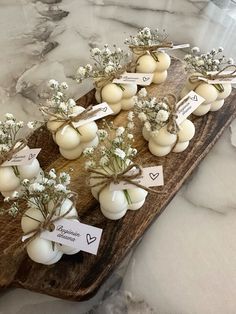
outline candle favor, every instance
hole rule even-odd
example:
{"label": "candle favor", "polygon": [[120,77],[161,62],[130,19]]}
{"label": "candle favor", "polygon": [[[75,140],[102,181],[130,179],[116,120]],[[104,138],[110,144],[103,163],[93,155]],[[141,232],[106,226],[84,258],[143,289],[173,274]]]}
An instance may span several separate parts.
{"label": "candle favor", "polygon": [[218,111],[223,105],[225,100],[230,94],[232,89],[231,80],[236,77],[236,67],[231,65],[235,62],[231,58],[227,60],[222,53],[224,48],[213,49],[209,52],[204,54],[200,54],[200,50],[198,47],[194,47],[191,54],[186,55],[184,59],[186,63],[186,69],[189,73],[189,75],[184,88],[181,93],[182,97],[186,95],[190,90],[194,90],[198,94],[202,96],[205,100],[203,104],[202,104],[192,113],[197,116],[201,116],[211,111]]}
{"label": "candle favor", "polygon": [[52,91],[52,95],[51,97],[44,106],[39,108],[46,118],[47,122],[47,127],[52,133],[54,140],[59,147],[60,152],[63,157],[70,160],[78,158],[86,147],[98,146],[97,127],[95,121],[90,121],[98,119],[96,115],[99,110],[96,110],[91,106],[86,109],[81,106],[77,105],[74,99],[67,97],[65,92],[68,88],[68,86],[64,81],[60,84],[55,80],[50,80],[49,85]]}
{"label": "candle favor", "polygon": [[124,41],[129,47],[133,54],[133,60],[136,64],[135,71],[142,73],[154,73],[153,77],[152,82],[156,84],[162,83],[166,80],[167,76],[167,71],[171,64],[171,60],[168,54],[163,51],[163,49],[173,47],[172,42],[167,42],[167,35],[163,32],[158,31],[160,30],[151,30],[148,26],[138,31],[137,35],[131,36]]}
{"label": "candle favor", "polygon": [[105,45],[103,49],[95,48],[91,49],[91,58],[93,61],[93,65],[88,64],[84,67],[79,67],[77,74],[77,80],[79,83],[88,78],[93,78],[96,90],[95,97],[98,102],[107,102],[115,114],[117,114],[122,110],[127,110],[131,109],[134,105],[134,100],[133,96],[135,96],[137,92],[137,86],[135,83],[121,84],[117,83],[113,83],[113,80],[119,78],[122,74],[130,69],[130,65],[129,54],[123,50],[119,48],[114,45],[113,51],[109,49],[108,45]]}
{"label": "candle favor", "polygon": [[[22,250],[25,246],[29,257],[35,262],[47,265],[53,264],[60,260],[63,254],[75,254],[80,250],[69,246],[62,245],[56,242],[50,241],[43,237],[43,231],[53,231],[55,226],[54,224],[62,218],[69,220],[76,221],[78,220],[78,215],[75,206],[75,193],[68,188],[70,181],[70,174],[63,172],[57,175],[56,170],[52,169],[47,173],[42,173],[41,179],[36,182],[31,182],[27,179],[22,180],[20,181],[22,192],[20,198],[16,196],[7,211],[13,216],[15,216],[20,212],[22,212],[22,199],[26,202],[28,208],[23,214],[21,220],[21,226],[24,234],[22,238],[23,246],[19,246],[18,250]],[[70,236],[70,234],[64,233],[64,236]]]}
{"label": "candle favor", "polygon": [[132,162],[133,158],[137,155],[137,150],[132,147],[134,140],[132,132],[134,126],[133,119],[133,114],[131,111],[128,115],[129,122],[128,122],[126,127],[115,127],[113,124],[107,125],[107,129],[101,129],[97,131],[100,139],[100,144],[96,149],[92,148],[88,148],[84,150],[84,155],[86,159],[85,167],[90,175],[90,181],[89,183],[93,196],[99,201],[101,210],[104,216],[109,219],[116,220],[121,218],[126,214],[127,210],[139,210],[143,205],[148,193],[145,187],[137,183],[128,187],[123,189],[118,187],[116,191],[111,189],[111,184],[123,181],[130,183],[132,179],[139,177],[140,173],[135,175],[130,174],[130,170],[134,167],[139,169],[141,168]]}
{"label": "candle favor", "polygon": [[[37,179],[40,175],[41,168],[37,159],[36,160],[37,154],[29,149],[26,138],[22,138],[16,139],[19,137],[19,133],[25,125],[23,121],[17,121],[15,117],[12,114],[8,113],[5,116],[5,120],[0,122],[0,191],[4,197],[11,198],[17,196],[21,191],[20,180],[23,179],[33,180]],[[31,129],[36,125],[36,122],[30,122],[26,125]],[[36,149],[38,154],[41,149]]]}
{"label": "candle favor", "polygon": [[195,133],[195,129],[194,125],[187,117],[192,111],[197,106],[205,100],[203,98],[194,93],[194,95],[190,94],[178,103],[176,103],[176,99],[174,95],[170,94],[163,98],[158,100],[156,97],[151,97],[147,95],[147,92],[144,88],[139,91],[135,106],[134,111],[139,119],[143,124],[142,134],[145,140],[148,141],[148,146],[151,153],[156,156],[164,156],[172,152],[179,153],[185,150],[188,146]]}

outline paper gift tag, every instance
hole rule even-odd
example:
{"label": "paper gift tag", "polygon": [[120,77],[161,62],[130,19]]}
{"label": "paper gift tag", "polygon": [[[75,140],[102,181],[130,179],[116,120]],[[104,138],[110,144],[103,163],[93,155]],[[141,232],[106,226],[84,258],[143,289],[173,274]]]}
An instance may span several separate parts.
{"label": "paper gift tag", "polygon": [[[142,175],[138,178],[134,180],[136,182],[146,187],[149,187],[160,186],[164,185],[163,172],[163,167],[161,166],[155,166],[151,167],[148,167],[142,168]],[[110,190],[113,191],[136,188],[138,187],[130,183],[123,181],[119,182],[121,183],[116,184],[112,182],[110,185]],[[137,173],[137,169],[133,168],[126,174],[133,174]]]}
{"label": "paper gift tag", "polygon": [[102,118],[109,115],[113,114],[113,110],[110,107],[106,102],[104,102],[94,106],[93,107],[91,111],[91,112],[101,109],[97,112],[92,116],[91,116],[87,119],[83,119],[77,122],[73,122],[73,126],[77,128],[80,126],[81,126],[88,123]]}
{"label": "paper gift tag", "polygon": [[173,47],[161,48],[157,50],[162,50],[163,51],[167,49],[173,50],[182,49],[190,47],[190,44],[181,44],[177,45],[173,45]]}
{"label": "paper gift tag", "polygon": [[[213,80],[208,79],[203,77],[198,77],[198,79],[206,82],[210,84],[222,84],[227,83],[236,84],[236,77],[230,78],[221,78]],[[219,74],[221,75],[228,75],[232,73],[232,71],[225,71],[221,73]],[[215,74],[218,72],[208,72],[208,74]]]}
{"label": "paper gift tag", "polygon": [[41,148],[37,148],[33,149],[25,148],[27,149],[23,149],[14,155],[13,156],[10,160],[4,162],[1,166],[14,166],[27,165],[32,163],[34,159],[36,159],[38,155],[41,150]]}
{"label": "paper gift tag", "polygon": [[113,80],[113,83],[126,84],[135,84],[145,86],[149,85],[152,83],[153,75],[155,74],[151,73],[124,73],[118,78]]}
{"label": "paper gift tag", "polygon": [[197,109],[198,106],[202,104],[205,100],[205,99],[193,91],[190,91],[187,95],[180,100],[176,105],[178,108],[178,105],[182,102],[183,102],[179,107],[177,111],[177,114],[178,116],[176,120],[177,124],[180,125],[193,111]]}
{"label": "paper gift tag", "polygon": [[46,230],[40,233],[40,238],[48,240],[82,250],[82,251],[90,253],[96,255],[97,253],[103,230],[99,228],[86,224],[81,223],[77,220],[61,218],[60,220],[53,222],[55,227],[53,231],[48,231]]}

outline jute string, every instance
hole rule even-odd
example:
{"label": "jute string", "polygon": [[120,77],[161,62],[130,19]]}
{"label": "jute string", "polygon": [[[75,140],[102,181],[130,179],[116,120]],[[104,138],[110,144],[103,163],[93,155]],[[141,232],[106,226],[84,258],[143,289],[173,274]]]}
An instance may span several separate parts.
{"label": "jute string", "polygon": [[[4,254],[8,254],[10,253],[14,256],[18,255],[19,254],[26,248],[28,244],[38,237],[41,233],[42,232],[46,230],[51,231],[53,231],[55,227],[54,223],[68,215],[71,212],[72,208],[76,206],[77,193],[71,191],[72,195],[72,203],[69,209],[63,214],[55,216],[57,211],[60,207],[61,206],[64,199],[61,197],[53,207],[53,208],[48,214],[44,221],[42,222],[28,215],[23,214],[23,218],[24,216],[38,222],[38,226],[34,229],[26,233],[19,237],[17,241],[4,250]],[[25,239],[25,240],[22,244],[22,236],[25,236],[33,234],[29,238]],[[70,217],[70,219],[73,218],[77,218],[75,217]]]}
{"label": "jute string", "polygon": [[[191,83],[195,83],[199,82],[199,83],[195,88],[195,89],[204,81],[199,78],[204,78],[210,80],[219,80],[229,78],[235,78],[236,76],[236,65],[228,65],[221,70],[214,74],[210,73],[206,74],[198,73],[200,74],[192,74],[189,78],[189,82]],[[223,92],[224,90],[223,85],[221,84],[214,84],[217,85],[221,85],[220,87],[220,91]],[[231,69],[231,72],[226,74],[222,73],[228,69]]]}
{"label": "jute string", "polygon": [[[94,169],[88,169],[88,173],[94,174],[90,177],[93,179],[102,179],[98,182],[94,184],[88,183],[91,188],[97,187],[101,187],[98,193],[99,195],[103,189],[111,183],[119,184],[121,182],[125,182],[131,184],[135,186],[143,189],[149,192],[160,194],[164,194],[166,192],[160,192],[150,188],[138,183],[136,180],[140,178],[141,178],[143,172],[141,166],[138,164],[131,164],[125,169],[121,172],[109,174],[104,173],[101,171]],[[137,171],[131,172],[130,172],[132,169]]]}
{"label": "jute string", "polygon": [[[11,159],[11,158],[25,147],[27,146],[27,140],[22,138],[17,140],[12,144],[12,145],[11,149],[7,152],[0,155],[0,166],[5,162]],[[18,144],[20,145],[17,145]]]}
{"label": "jute string", "polygon": [[158,56],[157,58],[156,52],[161,48],[171,48],[173,47],[173,43],[171,42],[163,42],[163,43],[155,45],[150,46],[148,45],[130,45],[129,47],[132,52],[137,55],[138,55],[138,59],[136,61],[137,65],[139,60],[143,55],[150,54],[156,62],[157,60],[158,62]]}
{"label": "jute string", "polygon": [[62,117],[52,112],[49,107],[41,107],[40,110],[41,112],[49,117],[53,117],[53,119],[48,121],[53,122],[61,122],[62,124],[56,128],[57,129],[52,132],[55,133],[59,131],[59,130],[64,128],[65,126],[69,125],[77,131],[79,131],[74,127],[73,123],[88,119],[92,117],[98,112],[100,111],[100,109],[92,110],[93,106],[91,105],[85,109],[85,110],[78,114],[74,116],[64,117]]}

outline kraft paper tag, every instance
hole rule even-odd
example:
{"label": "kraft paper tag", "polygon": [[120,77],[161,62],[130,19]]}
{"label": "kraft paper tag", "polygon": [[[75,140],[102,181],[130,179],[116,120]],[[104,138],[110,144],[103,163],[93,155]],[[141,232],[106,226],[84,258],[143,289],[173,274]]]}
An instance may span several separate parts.
{"label": "kraft paper tag", "polygon": [[151,73],[124,73],[118,78],[113,80],[113,83],[126,84],[135,84],[139,85],[146,86],[150,85],[152,83],[153,75],[155,74]]}
{"label": "kraft paper tag", "polygon": [[114,113],[112,109],[111,110],[110,106],[105,102],[102,103],[94,106],[93,107],[91,111],[92,112],[98,109],[101,109],[97,112],[92,116],[91,116],[87,119],[83,119],[77,122],[73,122],[73,126],[77,128],[78,127],[88,123],[102,118],[106,116],[110,115]]}
{"label": "kraft paper tag", "polygon": [[[148,167],[142,168],[142,175],[134,181],[146,187],[149,187],[160,186],[164,185],[163,171],[163,167],[161,166],[155,166],[151,167]],[[113,191],[129,189],[137,188],[138,187],[134,185],[124,181],[121,181],[121,182],[117,184],[113,183],[110,184],[110,190]],[[136,171],[137,173],[137,168],[132,168],[127,175],[130,174],[135,174]]]}
{"label": "kraft paper tag", "polygon": [[1,166],[15,166],[26,165],[30,164],[36,159],[38,155],[41,150],[41,148],[30,149],[26,148],[27,149],[23,149],[14,155],[13,156],[10,160],[4,162]]}
{"label": "kraft paper tag", "polygon": [[[230,78],[223,78],[212,80],[202,77],[198,77],[198,79],[206,82],[210,84],[222,84],[227,83],[236,84],[236,77]],[[221,73],[219,74],[221,75],[227,75],[232,73],[232,71],[225,71]],[[215,74],[218,72],[208,72],[208,74]]]}
{"label": "kraft paper tag", "polygon": [[177,124],[179,125],[185,120],[186,120],[189,115],[200,105],[205,101],[205,99],[193,91],[190,91],[187,95],[180,100],[176,105],[178,107],[178,104],[183,101],[182,100],[186,99],[186,101],[181,105],[180,106],[177,111],[177,114],[178,116],[176,120]]}
{"label": "kraft paper tag", "polygon": [[53,223],[55,227],[52,232],[46,230],[40,233],[40,238],[55,242],[64,245],[79,249],[86,252],[96,255],[97,253],[103,230],[99,228],[89,225],[81,223],[77,220],[73,219],[67,219],[63,218]]}

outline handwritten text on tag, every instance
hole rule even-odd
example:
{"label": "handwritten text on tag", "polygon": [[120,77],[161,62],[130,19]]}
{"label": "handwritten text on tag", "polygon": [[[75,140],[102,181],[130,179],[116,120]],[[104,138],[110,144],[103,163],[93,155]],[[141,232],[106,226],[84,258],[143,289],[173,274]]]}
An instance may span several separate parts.
{"label": "handwritten text on tag", "polygon": [[92,116],[87,119],[84,119],[77,122],[73,122],[74,127],[78,127],[88,123],[102,118],[109,115],[113,114],[113,112],[109,105],[105,102],[94,106],[93,107],[91,111],[91,112],[96,110],[99,109],[101,109]]}
{"label": "handwritten text on tag", "polygon": [[152,83],[153,75],[155,74],[151,73],[123,73],[120,78],[116,79],[113,80],[113,83],[126,84],[135,84],[145,86],[149,85]]}
{"label": "handwritten text on tag", "polygon": [[184,98],[180,100],[180,102],[175,105],[178,107],[178,104],[183,101],[182,100],[186,99],[186,101],[178,108],[177,113],[178,116],[176,120],[177,124],[179,125],[195,110],[196,110],[197,107],[205,101],[205,99],[193,91],[190,91]]}
{"label": "handwritten text on tag", "polygon": [[[161,166],[152,166],[154,167],[150,167],[142,168],[142,176],[133,181],[135,181],[140,184],[146,187],[148,187],[159,186],[164,185],[163,172],[163,167]],[[132,184],[123,181],[117,184],[113,183],[110,184],[110,190],[113,191],[129,189],[136,188],[136,186]],[[138,170],[134,168],[130,170],[130,174],[134,174]]]}
{"label": "handwritten text on tag", "polygon": [[[226,78],[221,78],[213,80],[202,77],[198,77],[200,81],[201,80],[204,81],[210,84],[222,84],[227,83],[236,84],[236,77]],[[219,74],[221,75],[227,75],[232,74],[232,71],[225,71],[221,73]],[[210,74],[216,74],[216,72],[207,72]]]}
{"label": "handwritten text on tag", "polygon": [[73,219],[67,219],[63,218],[53,223],[55,228],[52,232],[45,230],[40,234],[40,238],[41,238],[72,247],[73,248],[77,248],[83,251],[96,255],[98,250],[99,245],[102,233],[102,229],[89,225],[81,223],[77,220]]}
{"label": "handwritten text on tag", "polygon": [[30,149],[26,148],[24,149],[23,149],[14,155],[11,159],[11,160],[5,162],[0,166],[14,166],[27,165],[32,163],[34,159],[36,159],[38,155],[41,150],[41,148]]}

